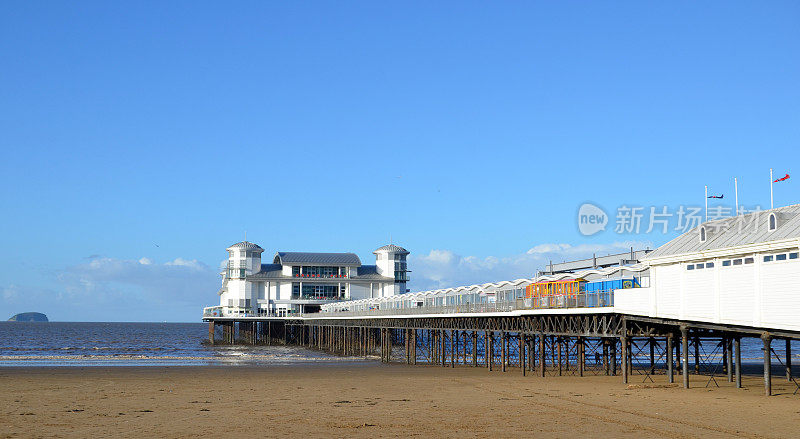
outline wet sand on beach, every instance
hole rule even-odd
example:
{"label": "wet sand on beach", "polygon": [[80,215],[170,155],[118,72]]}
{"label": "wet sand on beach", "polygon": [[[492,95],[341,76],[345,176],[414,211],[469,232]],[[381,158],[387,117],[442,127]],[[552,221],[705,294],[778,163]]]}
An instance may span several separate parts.
{"label": "wet sand on beach", "polygon": [[762,377],[745,376],[746,390],[736,389],[722,377],[719,388],[704,387],[708,377],[691,377],[695,388],[688,390],[666,386],[666,376],[655,376],[655,385],[636,374],[628,387],[617,377],[523,377],[517,369],[505,373],[483,369],[421,366],[356,364],[291,367],[174,367],[0,368],[0,437],[401,437],[601,437],[796,437],[800,420],[800,398],[784,377],[774,377],[773,390],[780,395],[764,397]]}

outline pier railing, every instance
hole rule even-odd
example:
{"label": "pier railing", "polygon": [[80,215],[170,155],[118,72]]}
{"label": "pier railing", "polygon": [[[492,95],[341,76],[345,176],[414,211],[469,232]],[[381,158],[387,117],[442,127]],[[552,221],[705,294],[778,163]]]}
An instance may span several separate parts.
{"label": "pier railing", "polygon": [[204,308],[203,317],[341,317],[411,315],[426,315],[437,314],[448,315],[466,313],[490,313],[507,312],[523,310],[588,308],[609,307],[614,305],[614,290],[588,293],[560,295],[534,298],[518,298],[513,300],[479,303],[469,303],[449,305],[401,306],[406,304],[396,303],[380,309],[358,309],[316,313],[279,313],[260,311],[255,311],[237,307],[217,306]]}
{"label": "pier railing", "polygon": [[537,298],[519,298],[512,301],[500,301],[489,303],[472,303],[454,305],[398,307],[378,309],[354,310],[305,314],[301,314],[302,317],[340,317],[411,315],[423,315],[439,314],[448,315],[464,313],[487,313],[508,312],[522,310],[552,309],[588,308],[609,307],[614,305],[614,295],[613,291],[607,291],[569,295],[555,295]]}

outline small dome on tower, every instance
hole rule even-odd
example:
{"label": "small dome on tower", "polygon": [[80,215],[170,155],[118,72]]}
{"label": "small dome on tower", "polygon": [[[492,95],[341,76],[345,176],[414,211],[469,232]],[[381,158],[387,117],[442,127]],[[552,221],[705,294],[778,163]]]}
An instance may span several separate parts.
{"label": "small dome on tower", "polygon": [[385,245],[375,250],[373,253],[384,252],[388,253],[405,254],[410,254],[410,252],[403,248],[399,246],[392,244],[388,244],[390,245]]}
{"label": "small dome on tower", "polygon": [[256,244],[247,241],[243,241],[232,245],[225,250],[229,250],[228,251],[236,249],[244,250],[249,251],[257,251],[262,252],[264,251],[261,247]]}

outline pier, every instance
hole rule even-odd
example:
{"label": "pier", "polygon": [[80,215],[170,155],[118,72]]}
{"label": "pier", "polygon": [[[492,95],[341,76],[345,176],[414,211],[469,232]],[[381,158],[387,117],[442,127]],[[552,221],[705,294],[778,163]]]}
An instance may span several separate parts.
{"label": "pier", "polygon": [[[785,379],[797,385],[796,377],[792,376],[790,340],[800,340],[800,334],[783,332],[761,332],[741,327],[701,324],[645,318],[614,313],[538,314],[506,316],[498,314],[483,316],[466,316],[448,315],[423,317],[395,316],[335,318],[326,316],[217,318],[209,319],[209,341],[214,344],[291,345],[320,350],[341,356],[378,357],[380,361],[443,367],[482,367],[490,371],[511,372],[540,377],[571,375],[604,375],[619,376],[624,384],[675,383],[678,378],[684,388],[718,386],[721,379],[742,388],[741,340],[747,338],[760,338],[765,350],[763,366],[765,395],[772,395],[773,361],[785,370]],[[786,343],[785,355],[777,356],[774,347],[778,343]]]}
{"label": "pier", "polygon": [[[542,377],[564,375],[618,375],[625,384],[679,383],[685,388],[718,386],[721,381],[742,388],[742,340],[761,340],[765,395],[771,395],[776,369],[798,395],[800,384],[793,375],[791,341],[800,339],[800,217],[800,205],[793,205],[704,223],[654,250],[554,264],[532,278],[411,293],[328,301],[318,306],[319,312],[275,314],[263,308],[224,305],[205,308],[203,319],[209,322],[210,343],[280,344],[301,346],[347,356],[378,357],[381,361],[442,367],[476,367]],[[390,255],[409,253],[404,249],[393,246],[377,249]],[[396,282],[407,282],[404,270]]]}

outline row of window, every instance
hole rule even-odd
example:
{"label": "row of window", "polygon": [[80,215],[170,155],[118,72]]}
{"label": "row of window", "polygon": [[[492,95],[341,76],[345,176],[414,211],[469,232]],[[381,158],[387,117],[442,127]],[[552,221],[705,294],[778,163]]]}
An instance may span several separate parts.
{"label": "row of window", "polygon": [[304,275],[303,277],[347,277],[347,267],[319,266],[293,266],[292,269],[293,277],[300,277]]}
{"label": "row of window", "polygon": [[[403,254],[396,254],[393,259],[397,261],[406,261],[407,259],[407,255]],[[381,260],[388,259],[388,254],[378,253],[376,256],[376,260]]]}
{"label": "row of window", "polygon": [[299,297],[316,299],[329,298],[337,298],[344,295],[346,292],[346,286],[342,285],[341,287],[337,285],[318,285],[314,284],[310,285],[306,284],[302,285],[302,294],[301,292],[300,283],[292,283],[292,298],[295,299]]}
{"label": "row of window", "polygon": [[[765,255],[763,257],[763,262],[784,261],[789,260],[800,259],[800,252],[792,252],[783,254]],[[723,267],[735,266],[753,264],[756,258],[752,257],[746,257],[744,258],[740,258],[725,260],[721,262]],[[688,264],[686,267],[687,270],[694,270],[714,268],[715,264],[714,262],[707,262],[703,263]]]}
{"label": "row of window", "polygon": [[782,254],[768,255],[764,256],[763,262],[782,261],[796,259],[800,258],[800,253],[796,252],[792,252],[787,254],[786,253]]}

